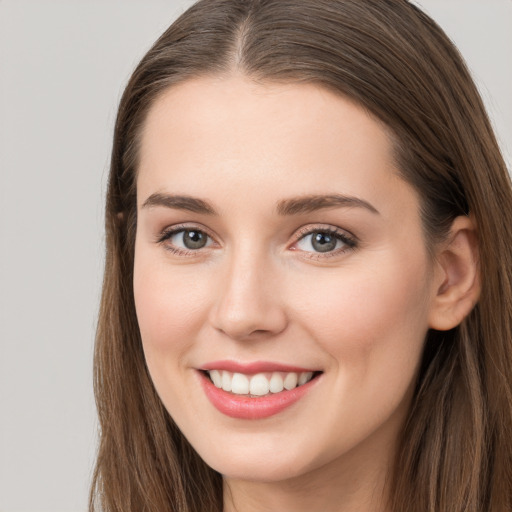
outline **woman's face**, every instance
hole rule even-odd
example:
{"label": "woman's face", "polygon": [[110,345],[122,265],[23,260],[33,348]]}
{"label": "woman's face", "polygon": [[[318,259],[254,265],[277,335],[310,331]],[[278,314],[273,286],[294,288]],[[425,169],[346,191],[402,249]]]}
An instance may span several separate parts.
{"label": "woman's face", "polygon": [[207,463],[227,477],[259,481],[276,481],[336,468],[355,472],[386,467],[408,407],[436,290],[422,232],[417,194],[398,175],[389,138],[383,126],[354,103],[314,85],[258,85],[238,75],[228,78],[201,78],[173,87],[153,104],[143,131],[137,187],[138,205],[134,286],[137,315],[149,371],[163,403],[187,439]]}

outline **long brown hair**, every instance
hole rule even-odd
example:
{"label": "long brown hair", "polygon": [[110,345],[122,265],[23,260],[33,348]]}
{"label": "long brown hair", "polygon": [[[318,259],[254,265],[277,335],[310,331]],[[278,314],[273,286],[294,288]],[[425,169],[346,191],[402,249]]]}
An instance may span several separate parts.
{"label": "long brown hair", "polygon": [[150,106],[166,88],[195,76],[238,72],[259,81],[316,83],[355,101],[386,124],[394,141],[397,164],[403,178],[415,187],[420,196],[425,235],[429,247],[445,236],[455,216],[472,214],[478,229],[481,300],[460,326],[447,332],[429,331],[414,398],[402,435],[392,478],[390,507],[392,511],[469,512],[512,510],[512,196],[509,176],[478,92],[459,53],[441,29],[418,8],[404,0],[201,0],[189,9],[161,36],[135,69],[122,98],[116,121],[106,208],[106,265],[95,353],[95,390],[101,431],[98,456],[91,491],[90,511],[218,512],[222,511],[222,477],[205,465],[174,424],[156,394],[146,367],[134,306],[132,283],[136,213],[136,177],[141,129]]}

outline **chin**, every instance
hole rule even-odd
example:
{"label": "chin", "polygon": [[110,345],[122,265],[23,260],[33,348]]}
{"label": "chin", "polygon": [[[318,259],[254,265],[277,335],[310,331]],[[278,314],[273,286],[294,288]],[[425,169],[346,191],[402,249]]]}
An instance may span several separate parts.
{"label": "chin", "polygon": [[278,461],[272,460],[237,460],[223,461],[215,460],[215,466],[210,466],[225,477],[230,479],[264,483],[279,482],[296,478],[301,476],[308,472],[307,466],[297,466],[291,460],[283,460]]}
{"label": "chin", "polygon": [[[310,456],[301,448],[302,443],[287,446],[282,442],[265,442],[260,438],[242,446],[233,443],[228,446],[224,443],[210,441],[207,446],[200,446],[196,448],[200,457],[213,469],[225,477],[231,479],[258,482],[274,482],[283,481],[295,478],[307,473],[323,463]],[[212,449],[213,445],[219,449]]]}

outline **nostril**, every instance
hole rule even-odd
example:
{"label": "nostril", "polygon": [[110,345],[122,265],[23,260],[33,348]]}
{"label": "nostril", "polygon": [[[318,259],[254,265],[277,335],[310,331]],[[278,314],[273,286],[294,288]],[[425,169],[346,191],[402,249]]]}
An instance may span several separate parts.
{"label": "nostril", "polygon": [[246,340],[257,340],[280,333],[285,329],[288,322],[287,315],[277,294],[267,289],[261,278],[251,275],[247,275],[240,272],[235,272],[236,276],[231,276],[228,283],[220,289],[210,311],[210,325],[220,332],[233,339]]}
{"label": "nostril", "polygon": [[[274,336],[283,332],[287,325],[286,318],[277,322],[268,322],[265,326],[266,328],[258,328],[255,326],[256,322],[246,322],[242,321],[230,322],[226,321],[217,323],[214,326],[217,331],[222,333],[232,339],[243,341],[253,341],[262,340]],[[266,320],[262,320],[259,324],[264,324]]]}

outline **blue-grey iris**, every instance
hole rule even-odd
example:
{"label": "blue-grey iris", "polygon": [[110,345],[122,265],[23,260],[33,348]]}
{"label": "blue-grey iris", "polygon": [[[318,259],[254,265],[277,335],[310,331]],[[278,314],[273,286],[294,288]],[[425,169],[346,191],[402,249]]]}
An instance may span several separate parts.
{"label": "blue-grey iris", "polygon": [[328,252],[334,250],[337,242],[337,238],[332,235],[328,233],[321,232],[317,232],[312,235],[311,243],[314,249],[319,252]]}
{"label": "blue-grey iris", "polygon": [[201,249],[206,245],[207,241],[207,235],[199,231],[191,230],[185,230],[183,233],[183,245],[189,249]]}

